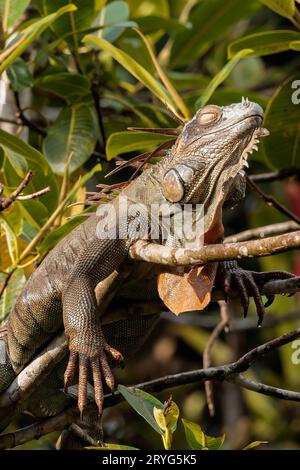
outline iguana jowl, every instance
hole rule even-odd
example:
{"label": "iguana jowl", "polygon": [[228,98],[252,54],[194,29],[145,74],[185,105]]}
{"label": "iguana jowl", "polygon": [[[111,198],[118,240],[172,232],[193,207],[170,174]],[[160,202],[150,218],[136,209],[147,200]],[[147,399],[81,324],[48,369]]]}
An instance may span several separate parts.
{"label": "iguana jowl", "polygon": [[[32,275],[18,298],[5,326],[3,337],[7,344],[6,364],[0,364],[0,391],[5,389],[44,344],[48,342],[63,326],[69,341],[70,354],[65,373],[65,386],[78,381],[78,407],[82,414],[87,402],[87,382],[90,374],[94,388],[95,400],[101,414],[103,399],[103,381],[110,389],[114,389],[114,380],[108,360],[119,362],[136,347],[138,342],[150,329],[160,310],[149,307],[149,311],[143,312],[137,308],[143,301],[150,304],[159,296],[173,312],[202,309],[209,302],[217,267],[215,263],[191,270],[166,269],[141,262],[135,262],[128,259],[128,250],[134,240],[129,232],[127,238],[98,239],[97,232],[98,216],[92,216],[74,230],[52,250]],[[232,206],[244,197],[245,187],[244,168],[247,164],[247,154],[255,148],[259,137],[267,135],[267,131],[261,127],[263,111],[259,105],[244,100],[240,103],[222,107],[209,105],[199,110],[191,120],[185,124],[173,147],[159,163],[145,170],[122,191],[121,195],[131,201],[149,207],[153,204],[168,203],[171,212],[174,204],[191,204],[202,203],[205,209],[204,228],[204,243],[221,242],[223,237],[222,210],[224,206]],[[243,306],[247,309],[249,293],[254,296],[259,316],[263,316],[263,307],[257,285],[267,279],[265,273],[253,273],[244,271],[232,265],[223,265],[225,286],[228,290],[233,284],[240,290]],[[268,273],[268,278],[289,277],[287,272]],[[129,305],[126,318],[118,316],[124,302]],[[184,246],[185,240],[171,239],[174,246]],[[128,223],[120,212],[119,223]],[[117,197],[112,204],[119,211]],[[146,222],[148,215],[142,213],[140,218]],[[111,315],[112,321],[102,321]],[[95,288],[99,293],[97,302]]]}

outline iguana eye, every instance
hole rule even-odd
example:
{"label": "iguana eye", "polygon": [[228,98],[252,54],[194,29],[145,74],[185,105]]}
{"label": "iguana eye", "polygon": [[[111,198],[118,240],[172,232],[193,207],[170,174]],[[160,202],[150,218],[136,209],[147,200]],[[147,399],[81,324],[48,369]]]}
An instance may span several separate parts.
{"label": "iguana eye", "polygon": [[216,106],[210,105],[208,106],[207,106],[201,110],[198,117],[198,121],[200,125],[207,125],[212,124],[216,122],[221,118],[222,112],[220,108]]}

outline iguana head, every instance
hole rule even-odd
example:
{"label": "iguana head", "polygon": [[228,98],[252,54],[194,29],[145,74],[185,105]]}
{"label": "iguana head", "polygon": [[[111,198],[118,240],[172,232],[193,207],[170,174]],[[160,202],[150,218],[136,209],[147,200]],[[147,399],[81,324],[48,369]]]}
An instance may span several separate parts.
{"label": "iguana head", "polygon": [[263,110],[259,105],[243,98],[242,102],[223,107],[212,105],[208,105],[199,110],[191,120],[185,124],[182,131],[164,164],[164,174],[162,180],[162,189],[165,197],[169,202],[190,203],[202,203],[208,206],[213,204],[213,200],[225,198],[232,184],[240,177],[244,175],[243,168],[248,166],[247,158],[249,153],[256,149],[259,137],[268,135],[268,131],[262,128]]}

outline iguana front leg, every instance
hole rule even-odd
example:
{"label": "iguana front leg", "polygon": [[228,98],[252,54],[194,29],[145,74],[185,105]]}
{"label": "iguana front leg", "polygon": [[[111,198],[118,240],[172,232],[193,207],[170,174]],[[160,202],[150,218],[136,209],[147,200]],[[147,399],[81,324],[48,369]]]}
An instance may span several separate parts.
{"label": "iguana front leg", "polygon": [[96,239],[82,253],[76,263],[64,290],[62,299],[63,305],[63,317],[65,332],[69,340],[70,357],[65,374],[65,389],[75,380],[77,369],[79,373],[78,384],[78,408],[82,415],[87,403],[87,385],[89,369],[91,370],[95,389],[95,400],[100,414],[102,413],[103,397],[103,379],[112,391],[114,387],[114,378],[108,363],[108,357],[120,363],[123,359],[121,354],[107,343],[104,337],[97,311],[97,303],[95,293],[95,288],[97,284],[109,276],[122,262],[126,256],[129,244],[124,240],[108,239],[104,240]]}
{"label": "iguana front leg", "polygon": [[245,270],[239,267],[236,261],[225,261],[221,263],[220,261],[217,279],[217,283],[221,285],[225,293],[230,295],[230,291],[234,289],[238,291],[244,311],[244,317],[247,316],[249,304],[249,297],[253,296],[258,316],[258,327],[262,324],[265,312],[265,307],[270,306],[274,299],[274,296],[268,298],[267,302],[264,304],[261,297],[261,289],[266,282],[281,279],[288,279],[296,276],[288,272],[284,271],[256,272],[256,271]]}

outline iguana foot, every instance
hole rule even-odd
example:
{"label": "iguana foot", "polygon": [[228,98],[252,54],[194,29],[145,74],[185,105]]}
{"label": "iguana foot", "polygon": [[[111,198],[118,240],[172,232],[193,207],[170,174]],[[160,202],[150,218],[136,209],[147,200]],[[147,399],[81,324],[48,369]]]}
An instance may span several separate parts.
{"label": "iguana foot", "polygon": [[267,296],[267,302],[264,304],[261,297],[261,289],[265,283],[269,281],[283,279],[288,279],[296,276],[285,271],[280,271],[260,272],[245,270],[239,267],[235,261],[220,262],[219,281],[226,294],[230,294],[231,290],[236,289],[239,294],[244,312],[244,317],[247,316],[249,304],[249,297],[252,296],[255,303],[258,316],[258,327],[262,324],[265,312],[265,308],[271,305],[274,299],[274,296]]}
{"label": "iguana foot", "polygon": [[87,345],[78,338],[71,340],[69,346],[70,352],[69,361],[64,376],[64,381],[66,394],[69,386],[76,380],[77,371],[78,369],[78,407],[81,417],[87,405],[88,399],[87,394],[88,375],[91,370],[94,387],[94,394],[99,416],[102,414],[104,396],[103,389],[103,380],[112,392],[114,390],[115,384],[114,377],[108,362],[109,358],[120,364],[123,362],[123,357],[120,352],[108,345],[101,330],[94,334],[94,340],[97,337],[96,343]]}

